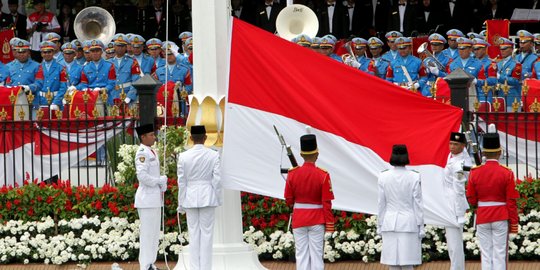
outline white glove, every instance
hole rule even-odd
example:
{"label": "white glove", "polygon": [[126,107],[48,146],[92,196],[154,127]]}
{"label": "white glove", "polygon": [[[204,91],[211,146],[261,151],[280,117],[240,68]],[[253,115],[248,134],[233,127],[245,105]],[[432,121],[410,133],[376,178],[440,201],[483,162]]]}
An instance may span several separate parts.
{"label": "white glove", "polygon": [[430,66],[428,67],[429,73],[430,73],[434,75],[435,76],[439,76],[439,74],[440,70],[435,66]]}
{"label": "white glove", "polygon": [[73,86],[69,86],[67,89],[67,92],[71,95],[73,92],[77,90],[75,86],[71,85]]}
{"label": "white glove", "polygon": [[181,214],[185,214],[185,211],[183,207],[182,206],[178,206],[177,208],[177,212]]}
{"label": "white glove", "polygon": [[163,175],[160,176],[159,184],[161,192],[165,192],[167,189],[167,176]]}
{"label": "white glove", "polygon": [[64,99],[66,98],[62,99],[62,104],[65,105],[67,104],[67,101]]}
{"label": "white glove", "polygon": [[414,89],[418,90],[420,87],[419,83],[417,82],[416,81],[413,85]]}
{"label": "white glove", "polygon": [[360,67],[360,63],[356,60],[352,59],[354,60],[351,60],[350,66],[355,67],[353,68],[358,68]]}
{"label": "white glove", "polygon": [[55,110],[60,110],[59,106],[55,104],[51,104],[49,109],[52,111]]}
{"label": "white glove", "polygon": [[93,88],[95,89],[92,89],[92,91],[101,91],[101,88],[97,87]]}
{"label": "white glove", "polygon": [[499,80],[501,75],[501,74],[497,72],[497,80]]}
{"label": "white glove", "polygon": [[128,104],[130,103],[131,99],[128,97],[127,96],[124,100],[125,103]]}
{"label": "white glove", "polygon": [[377,236],[378,235],[381,236],[382,234],[381,229],[378,225],[376,231]]}
{"label": "white glove", "polygon": [[424,225],[419,225],[419,239],[423,239],[425,236],[425,234]]}
{"label": "white glove", "polygon": [[477,78],[474,78],[472,82],[472,85],[476,86],[477,84]]}

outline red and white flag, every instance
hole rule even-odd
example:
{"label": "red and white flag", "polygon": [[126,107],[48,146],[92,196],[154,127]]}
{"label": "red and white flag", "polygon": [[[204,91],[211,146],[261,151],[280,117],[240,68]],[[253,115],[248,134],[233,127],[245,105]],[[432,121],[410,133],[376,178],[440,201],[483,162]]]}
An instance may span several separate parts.
{"label": "red and white flag", "polygon": [[280,173],[280,166],[291,167],[274,132],[273,125],[277,127],[301,163],[299,143],[299,137],[306,133],[306,126],[310,126],[311,133],[317,135],[319,154],[318,166],[327,169],[331,175],[335,197],[333,204],[335,209],[375,214],[377,210],[377,179],[380,172],[391,167],[388,162],[393,144],[407,144],[412,168],[421,171],[426,222],[430,224],[446,225],[455,223],[443,191],[442,174],[449,152],[448,143],[450,132],[458,130],[462,113],[461,109],[440,103],[411,92],[287,41],[235,19],[233,23],[228,101],[226,106],[223,157],[223,178],[225,187],[283,199],[284,179]]}

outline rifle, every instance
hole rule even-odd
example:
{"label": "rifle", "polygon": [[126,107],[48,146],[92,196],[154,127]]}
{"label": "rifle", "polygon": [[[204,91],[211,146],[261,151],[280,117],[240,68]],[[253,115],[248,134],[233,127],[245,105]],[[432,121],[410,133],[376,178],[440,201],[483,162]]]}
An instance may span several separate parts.
{"label": "rifle", "polygon": [[[287,153],[287,155],[292,166],[292,167],[296,167],[299,165],[298,164],[294,155],[291,149],[291,146],[286,144],[286,143],[283,137],[279,132],[275,125],[273,125],[275,131],[277,135],[281,145],[286,149]],[[284,174],[288,173],[288,170],[290,169],[284,168],[280,168],[281,173]]]}
{"label": "rifle", "polygon": [[[465,132],[464,133],[466,138],[467,144],[471,147],[473,154],[476,166],[481,165],[482,161],[479,151],[479,148],[477,143],[472,141],[471,136],[471,131],[467,131]],[[470,171],[470,168],[469,169]]]}

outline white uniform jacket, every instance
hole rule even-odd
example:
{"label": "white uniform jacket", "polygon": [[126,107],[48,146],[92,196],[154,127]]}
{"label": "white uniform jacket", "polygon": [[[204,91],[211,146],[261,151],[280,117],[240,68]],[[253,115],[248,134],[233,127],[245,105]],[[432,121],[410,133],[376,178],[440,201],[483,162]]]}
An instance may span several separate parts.
{"label": "white uniform jacket", "polygon": [[[465,184],[468,178],[469,173],[463,171],[463,165],[470,167],[472,166],[472,161],[465,148],[460,154],[454,155],[451,152],[448,157],[447,163],[444,169],[444,181],[445,193],[449,201],[450,206],[458,220],[459,223],[464,223],[465,219],[464,218],[466,212],[469,207],[466,196]],[[462,176],[457,172],[462,172]]]}
{"label": "white uniform jacket", "polygon": [[136,173],[139,184],[135,196],[135,208],[160,208],[162,205],[160,182],[160,163],[156,151],[152,152],[151,148],[142,144],[137,151],[135,159]]}
{"label": "white uniform jacket", "polygon": [[403,167],[395,167],[395,168],[382,172],[379,178],[378,211],[378,223],[377,228],[379,233],[386,232],[419,232],[419,226],[423,226],[424,222],[422,199],[422,193],[419,172],[411,171]]}
{"label": "white uniform jacket", "polygon": [[177,168],[179,193],[178,202],[179,208],[190,208],[213,207],[220,206],[222,203],[219,154],[215,151],[205,147],[201,144],[196,144],[190,149],[180,154],[178,158]]}

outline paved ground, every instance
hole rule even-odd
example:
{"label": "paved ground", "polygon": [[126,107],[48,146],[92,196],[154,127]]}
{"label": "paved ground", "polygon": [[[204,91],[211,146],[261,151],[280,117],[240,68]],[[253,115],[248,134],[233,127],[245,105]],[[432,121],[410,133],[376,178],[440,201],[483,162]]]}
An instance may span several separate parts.
{"label": "paved ground", "polygon": [[[361,262],[355,262],[327,263],[325,269],[326,270],[387,270],[388,267],[375,263],[366,264]],[[68,264],[60,266],[31,264],[27,265],[14,265],[8,265],[0,266],[0,269],[21,270],[74,270],[83,269],[74,264]],[[540,262],[511,262],[510,265],[509,270],[536,270],[540,269]],[[294,270],[295,268],[293,263],[285,262],[271,262],[263,262],[264,266],[271,270]],[[418,270],[449,270],[449,262],[445,261],[428,263],[416,268]],[[111,270],[111,263],[94,263],[85,268],[88,270]],[[139,270],[138,262],[122,262],[119,263],[123,270]],[[479,261],[471,261],[466,263],[466,270],[481,270]],[[160,262],[157,266],[161,269],[167,269],[164,263]],[[174,267],[175,263],[170,263],[169,265],[172,270]]]}

